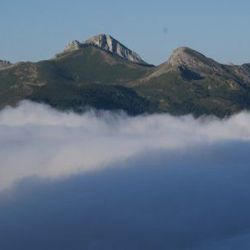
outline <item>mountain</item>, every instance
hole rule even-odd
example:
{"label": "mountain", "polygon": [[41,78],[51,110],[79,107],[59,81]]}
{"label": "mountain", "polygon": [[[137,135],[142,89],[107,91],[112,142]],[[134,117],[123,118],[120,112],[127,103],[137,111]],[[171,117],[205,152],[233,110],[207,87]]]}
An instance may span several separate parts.
{"label": "mountain", "polygon": [[111,36],[110,35],[102,34],[100,35],[98,35],[91,38],[86,41],[85,44],[87,44],[95,46],[120,57],[129,61],[139,64],[147,64],[137,53],[129,49]]}
{"label": "mountain", "polygon": [[173,53],[167,62],[155,68],[152,73],[141,79],[136,88],[140,95],[145,96],[150,96],[151,101],[158,102],[158,109],[163,112],[167,111],[174,114],[182,114],[191,113],[198,116],[204,114],[212,114],[221,117],[227,116],[245,109],[249,109],[250,105],[250,70],[249,65],[236,66],[234,65],[223,65],[207,57],[200,53],[189,48],[178,48]]}
{"label": "mountain", "polygon": [[111,36],[106,34],[101,34],[90,38],[83,43],[79,42],[80,41],[75,40],[68,44],[64,51],[64,53],[70,52],[81,49],[82,48],[90,46],[93,46],[102,50],[110,53],[113,55],[134,63],[145,65],[147,65],[147,63],[135,52],[129,49],[124,45]]}
{"label": "mountain", "polygon": [[192,49],[185,47],[176,49],[166,62],[158,66],[154,66],[147,63],[137,54],[109,35],[102,34],[93,37],[84,42],[74,41],[68,44],[66,48],[54,58],[36,63],[23,62],[12,65],[3,66],[0,72],[0,108],[9,105],[14,105],[21,100],[26,99],[49,104],[56,108],[64,110],[71,109],[80,112],[89,106],[99,109],[117,110],[122,109],[133,115],[144,113],[158,113],[167,112],[178,115],[191,113],[196,116],[211,114],[221,117],[228,116],[245,109],[250,109],[250,63],[239,66],[221,64]]}
{"label": "mountain", "polygon": [[65,49],[54,58],[36,63],[26,62],[20,62],[4,70],[0,71],[0,108],[10,105],[14,105],[21,100],[26,99],[49,104],[59,109],[72,109],[79,112],[87,106],[92,106],[99,109],[122,109],[133,115],[145,112],[149,109],[149,101],[137,94],[133,89],[128,87],[131,82],[140,78],[152,69],[152,65],[143,64],[139,64],[91,44],[74,41],[68,45]]}

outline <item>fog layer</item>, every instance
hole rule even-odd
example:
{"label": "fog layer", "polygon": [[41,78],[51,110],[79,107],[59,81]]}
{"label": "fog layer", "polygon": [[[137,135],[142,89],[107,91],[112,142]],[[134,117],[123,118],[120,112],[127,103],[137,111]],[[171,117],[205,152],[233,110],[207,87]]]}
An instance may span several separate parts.
{"label": "fog layer", "polygon": [[177,117],[166,115],[149,115],[134,117],[129,117],[122,113],[99,112],[91,111],[81,115],[56,111],[47,106],[23,101],[17,108],[7,108],[0,112],[0,248],[4,250],[21,249],[103,249],[127,249],[246,249],[250,248],[250,198],[249,194],[250,182],[249,154],[250,150],[250,115],[244,112],[222,121],[212,117],[195,119],[191,116]]}

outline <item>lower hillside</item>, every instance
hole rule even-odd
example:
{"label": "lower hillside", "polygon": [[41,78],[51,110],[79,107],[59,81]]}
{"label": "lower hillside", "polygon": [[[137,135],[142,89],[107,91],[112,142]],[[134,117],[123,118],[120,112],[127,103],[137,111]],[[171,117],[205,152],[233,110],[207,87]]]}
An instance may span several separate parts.
{"label": "lower hillside", "polygon": [[76,112],[80,112],[84,111],[87,107],[93,107],[97,109],[110,110],[122,110],[126,111],[129,115],[136,115],[151,111],[153,111],[153,105],[145,98],[140,96],[132,89],[121,86],[115,85],[117,86],[110,85],[92,84],[77,86],[72,85],[65,83],[55,84],[46,85],[41,87],[34,90],[32,94],[27,97],[27,99],[37,102],[45,103],[50,105],[60,110],[72,110]]}

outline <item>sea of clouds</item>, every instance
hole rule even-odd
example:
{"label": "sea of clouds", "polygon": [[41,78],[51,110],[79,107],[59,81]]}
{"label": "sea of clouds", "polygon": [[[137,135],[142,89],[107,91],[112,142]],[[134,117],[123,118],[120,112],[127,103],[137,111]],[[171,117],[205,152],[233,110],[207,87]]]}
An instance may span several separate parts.
{"label": "sea of clouds", "polygon": [[203,117],[195,120],[192,116],[175,117],[165,114],[130,117],[121,112],[103,112],[91,110],[81,115],[70,112],[59,112],[48,106],[25,101],[15,108],[8,107],[0,112],[0,250],[33,249],[73,250],[84,249],[95,250],[174,249],[250,249],[250,239],[250,113],[244,112],[223,120],[212,117]]}

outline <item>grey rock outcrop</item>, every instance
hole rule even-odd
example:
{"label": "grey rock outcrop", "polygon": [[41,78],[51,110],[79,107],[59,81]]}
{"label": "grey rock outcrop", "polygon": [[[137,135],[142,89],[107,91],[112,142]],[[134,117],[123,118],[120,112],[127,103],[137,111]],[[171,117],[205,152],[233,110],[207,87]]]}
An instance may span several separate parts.
{"label": "grey rock outcrop", "polygon": [[77,50],[81,48],[82,46],[82,45],[79,41],[75,40],[71,42],[66,46],[66,49],[65,47],[64,52],[69,52]]}
{"label": "grey rock outcrop", "polygon": [[85,41],[86,46],[87,45],[91,45],[95,46],[104,50],[120,57],[126,60],[130,61],[134,63],[141,64],[147,64],[137,53],[129,49],[114,38],[112,36],[105,34],[101,34],[96,36],[95,36]]}
{"label": "grey rock outcrop", "polygon": [[184,66],[194,70],[200,71],[201,70],[204,72],[210,73],[214,72],[219,73],[224,73],[224,68],[223,70],[222,65],[212,59],[209,58],[198,52],[187,47],[181,47],[176,49],[170,57],[168,61],[168,63],[172,66]]}
{"label": "grey rock outcrop", "polygon": [[93,46],[100,49],[119,57],[123,59],[137,64],[148,65],[137,53],[129,49],[117,40],[111,36],[106,34],[101,34],[92,37],[82,43],[77,40],[75,40],[69,43],[65,48],[63,52],[58,54],[57,56],[63,55],[66,53],[73,52],[88,46]]}

